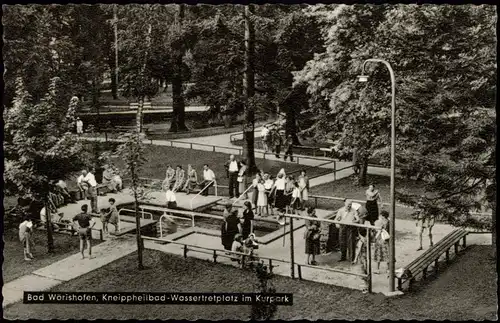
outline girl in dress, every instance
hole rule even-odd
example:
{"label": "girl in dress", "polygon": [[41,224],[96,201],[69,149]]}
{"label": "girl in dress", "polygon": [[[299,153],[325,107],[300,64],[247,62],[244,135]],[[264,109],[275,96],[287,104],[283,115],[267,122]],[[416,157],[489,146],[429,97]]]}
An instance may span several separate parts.
{"label": "girl in dress", "polygon": [[183,187],[186,179],[185,172],[182,168],[183,167],[179,165],[176,167],[175,182],[173,191],[176,192],[182,190]]}
{"label": "girl in dress", "polygon": [[278,210],[279,215],[282,215],[285,211],[286,205],[285,192],[286,182],[284,174],[280,172],[278,175],[276,180],[274,184],[275,198],[275,206]]}
{"label": "girl in dress", "polygon": [[389,221],[388,219],[389,215],[387,211],[382,211],[380,215],[376,221],[374,225],[382,228],[377,232],[375,238],[375,242],[374,259],[377,264],[377,269],[373,272],[377,274],[380,273],[380,262],[387,262],[387,273],[389,266],[389,240],[384,240],[382,236],[382,230],[389,231]]}
{"label": "girl in dress", "polygon": [[165,179],[162,184],[162,187],[165,192],[175,181],[175,170],[169,165],[167,165],[166,175]]}
{"label": "girl in dress", "polygon": [[196,187],[198,183],[197,174],[196,170],[193,168],[191,164],[188,164],[187,176],[187,180],[183,188],[186,193],[186,194],[190,194],[191,191]]}
{"label": "girl in dress", "polygon": [[303,210],[305,209],[305,205],[308,200],[309,182],[309,180],[304,169],[303,171],[302,169],[301,174],[298,178],[299,186],[301,193],[301,201],[302,199],[301,209]]}
{"label": "girl in dress", "polygon": [[373,184],[371,184],[365,193],[366,197],[366,207],[368,215],[367,216],[367,221],[369,221],[372,226],[374,222],[378,219],[379,215],[378,205],[378,201],[382,201],[378,190],[375,189]]}
{"label": "girl in dress", "polygon": [[247,167],[246,163],[243,159],[240,163],[241,167],[238,173],[238,177],[237,179],[239,187],[239,191],[242,195],[244,193],[243,199],[248,199],[248,196],[246,192],[247,188]]}
{"label": "girl in dress", "polygon": [[301,197],[301,193],[299,185],[299,183],[295,181],[294,184],[294,189],[293,189],[291,197],[292,197],[291,202],[291,204],[290,204],[294,214],[296,214],[297,211],[300,210],[302,204]]}
{"label": "girl in dress", "polygon": [[247,239],[252,232],[253,234],[254,220],[254,214],[252,210],[252,206],[251,202],[247,201],[245,201],[244,206],[245,206],[245,210],[243,211],[243,215],[241,223],[241,231],[243,239]]}
{"label": "girl in dress", "polygon": [[252,204],[256,207],[257,211],[257,214],[259,214],[257,205],[258,197],[258,190],[257,186],[261,179],[261,175],[259,173],[255,175],[255,177],[252,182],[252,188],[253,186],[252,195]]}
{"label": "girl in dress", "polygon": [[[257,202],[258,211],[257,215],[261,216],[265,216],[263,215],[265,209],[267,209],[268,204],[265,186],[264,185],[264,180],[261,179],[257,186],[258,195]],[[267,211],[266,216],[270,214]]]}
{"label": "girl in dress", "polygon": [[273,206],[274,202],[274,182],[270,175],[265,173],[264,178],[264,185],[266,192],[267,199],[267,203],[268,203],[266,207],[267,214],[269,214],[269,210],[271,210],[271,215],[274,216],[274,210]]}

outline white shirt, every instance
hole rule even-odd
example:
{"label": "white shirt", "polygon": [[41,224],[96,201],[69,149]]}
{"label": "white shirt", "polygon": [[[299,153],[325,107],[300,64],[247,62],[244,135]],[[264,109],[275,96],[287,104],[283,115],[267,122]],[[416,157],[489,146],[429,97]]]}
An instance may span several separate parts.
{"label": "white shirt", "polygon": [[237,172],[238,170],[238,166],[237,161],[232,161],[231,163],[230,161],[229,168],[229,172]]}
{"label": "white shirt", "polygon": [[265,137],[269,132],[269,129],[267,127],[263,127],[261,131],[261,137]]}
{"label": "white shirt", "polygon": [[23,227],[27,227],[25,228],[31,229],[33,227],[33,223],[30,221],[23,221],[19,226],[20,231],[22,228]]}
{"label": "white shirt", "polygon": [[277,190],[285,190],[285,186],[286,182],[284,177],[282,178],[280,178],[276,179],[275,185]]}
{"label": "white shirt", "polygon": [[209,181],[213,181],[215,180],[215,176],[214,172],[210,169],[206,169],[208,170],[204,170],[203,173],[204,180]]}
{"label": "white shirt", "polygon": [[274,183],[272,179],[269,179],[265,181],[264,186],[266,190],[270,190],[272,187]]}
{"label": "white shirt", "polygon": [[97,181],[96,183],[95,176],[91,173],[89,172],[84,178],[83,180],[89,183],[90,186],[95,187],[97,186]]}
{"label": "white shirt", "polygon": [[176,200],[175,193],[173,191],[169,190],[166,193],[166,201],[169,202],[176,202]]}
{"label": "white shirt", "polygon": [[81,175],[77,178],[77,183],[79,183],[79,184],[83,181],[84,177],[85,176]]}
{"label": "white shirt", "polygon": [[83,126],[83,121],[81,120],[77,120],[76,125],[78,128],[82,128]]}
{"label": "white shirt", "polygon": [[361,208],[361,204],[353,202],[352,205],[352,209],[356,210],[357,211]]}
{"label": "white shirt", "polygon": [[299,198],[301,194],[300,193],[300,189],[295,187],[292,193],[292,198]]}
{"label": "white shirt", "polygon": [[63,180],[59,180],[57,184],[56,185],[64,189],[65,188],[67,188],[67,185],[66,184]]}

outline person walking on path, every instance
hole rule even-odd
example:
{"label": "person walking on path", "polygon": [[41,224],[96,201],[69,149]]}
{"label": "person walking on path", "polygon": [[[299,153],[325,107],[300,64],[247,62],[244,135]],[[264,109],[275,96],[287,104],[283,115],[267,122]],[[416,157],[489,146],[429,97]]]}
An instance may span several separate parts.
{"label": "person walking on path", "polygon": [[423,233],[427,228],[430,245],[431,248],[433,246],[432,233],[432,229],[435,223],[435,215],[425,212],[422,207],[423,205],[422,199],[418,202],[415,214],[417,233],[419,237],[419,248],[416,250],[419,251],[423,249],[422,240]]}
{"label": "person walking on path", "polygon": [[247,187],[247,171],[248,169],[245,161],[243,160],[241,161],[240,162],[240,168],[238,172],[238,176],[237,179],[239,188],[238,192],[244,194],[243,199],[248,199],[248,194],[246,193]]}
{"label": "person walking on path", "polygon": [[224,249],[229,251],[231,250],[235,235],[239,233],[240,228],[239,224],[240,222],[238,216],[237,218],[236,210],[232,210],[231,204],[228,204],[224,212],[224,221],[221,227],[221,241]]}
{"label": "person walking on path", "polygon": [[352,207],[352,201],[345,199],[345,206],[339,210],[335,219],[336,221],[346,223],[344,224],[338,224],[336,228],[339,228],[339,242],[341,254],[341,258],[340,261],[344,261],[348,258],[351,262],[355,259],[356,235],[357,230],[353,227],[346,224],[359,223],[359,218],[356,211]]}
{"label": "person walking on path", "polygon": [[201,193],[202,196],[208,196],[208,192],[210,187],[213,186],[216,180],[216,177],[213,171],[210,169],[208,164],[204,164],[203,177],[203,181],[200,185],[200,189],[203,190]]}
{"label": "person walking on path", "polygon": [[33,231],[33,224],[30,218],[27,214],[24,214],[23,218],[24,216],[23,222],[20,223],[19,228],[19,237],[20,241],[23,245],[24,260],[26,261],[30,261],[34,258],[31,252],[31,248],[33,245],[32,233]]}
{"label": "person walking on path", "polygon": [[381,199],[379,191],[374,188],[376,187],[372,184],[371,183],[365,193],[366,197],[367,220],[368,221],[373,225],[373,223],[377,220],[379,216],[379,212],[378,203]]}
{"label": "person walking on path", "polygon": [[240,167],[239,163],[235,160],[235,156],[234,155],[230,155],[229,161],[226,162],[225,166],[227,174],[227,176],[229,180],[229,196],[230,198],[239,197],[239,190],[238,175]]}
{"label": "person walking on path", "polygon": [[[307,264],[312,265],[318,265],[314,257],[320,253],[320,234],[321,234],[319,221],[306,220],[305,243],[305,252],[307,255]],[[315,209],[313,208],[308,208],[307,212],[307,216],[310,217],[316,218]],[[312,261],[310,260],[312,255]]]}
{"label": "person walking on path", "polygon": [[84,253],[85,247],[85,241],[89,252],[89,258],[91,259],[93,258],[92,254],[91,243],[91,230],[95,224],[92,218],[88,213],[88,205],[84,204],[81,208],[82,213],[78,214],[73,218],[73,222],[78,225],[78,232],[80,240],[80,250],[83,260],[85,257]]}
{"label": "person walking on path", "polygon": [[288,136],[284,144],[284,160],[286,161],[288,156],[290,157],[290,161],[293,162],[293,140],[292,135],[288,135]]}
{"label": "person walking on path", "polygon": [[376,271],[373,273],[377,274],[380,273],[380,262],[387,262],[387,274],[389,271],[389,225],[389,213],[386,211],[382,211],[378,219],[376,220],[374,225],[382,229],[378,230],[375,236],[375,240],[374,259],[377,264]]}
{"label": "person walking on path", "polygon": [[83,134],[83,121],[78,117],[77,116],[76,125],[76,131],[78,135]]}

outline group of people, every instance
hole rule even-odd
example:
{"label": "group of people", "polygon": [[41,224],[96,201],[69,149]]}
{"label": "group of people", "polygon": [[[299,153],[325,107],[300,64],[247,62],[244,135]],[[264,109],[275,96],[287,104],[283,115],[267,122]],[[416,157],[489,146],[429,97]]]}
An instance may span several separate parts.
{"label": "group of people", "polygon": [[289,156],[291,161],[293,162],[293,139],[292,135],[289,135],[283,140],[279,130],[279,126],[272,124],[264,125],[261,131],[261,138],[263,147],[266,152],[270,151],[275,153],[276,158],[280,158],[280,154],[282,147],[284,152],[284,160],[286,161]]}
{"label": "group of people", "polygon": [[188,195],[198,187],[203,190],[200,194],[204,195],[208,195],[208,187],[209,183],[213,184],[216,178],[214,173],[206,163],[203,167],[203,177],[199,179],[196,169],[190,164],[188,163],[187,172],[183,169],[182,165],[177,165],[175,170],[171,165],[167,165],[166,174],[162,184],[162,189],[165,191],[171,190],[173,192],[185,191]]}

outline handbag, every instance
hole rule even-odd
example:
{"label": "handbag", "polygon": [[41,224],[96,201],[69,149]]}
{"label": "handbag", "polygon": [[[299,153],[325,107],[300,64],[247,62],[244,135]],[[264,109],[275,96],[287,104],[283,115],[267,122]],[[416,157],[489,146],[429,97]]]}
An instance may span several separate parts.
{"label": "handbag", "polygon": [[385,240],[391,239],[390,238],[390,234],[384,229],[382,229],[380,234],[382,239]]}

